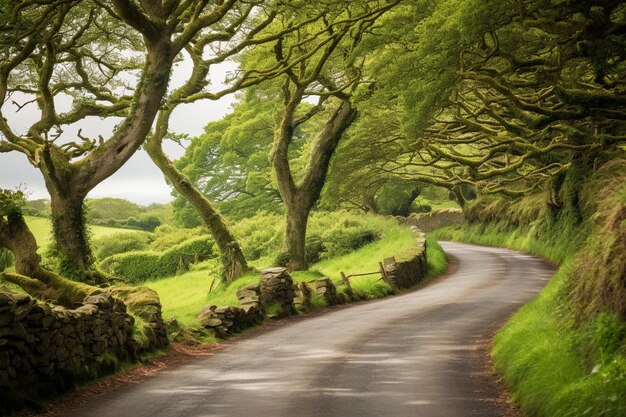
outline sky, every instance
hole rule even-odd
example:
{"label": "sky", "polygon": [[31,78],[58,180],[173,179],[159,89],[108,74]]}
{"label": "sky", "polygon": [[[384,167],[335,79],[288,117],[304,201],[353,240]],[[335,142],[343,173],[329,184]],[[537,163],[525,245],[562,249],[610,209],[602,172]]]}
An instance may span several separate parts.
{"label": "sky", "polygon": [[[111,197],[124,198],[139,204],[163,203],[171,200],[171,189],[166,183],[162,174],[143,150],[139,150],[121,169],[100,184],[89,194],[89,198]],[[19,186],[26,191],[30,199],[49,198],[41,173],[29,163],[22,153],[0,153],[0,188],[12,189]],[[203,128],[208,122],[221,119],[230,112],[234,97],[228,96],[218,101],[203,101],[192,104],[179,106],[171,117],[170,130],[174,132],[197,136],[203,132]],[[29,104],[16,113],[16,106],[9,100],[2,107],[2,113],[16,132],[23,133],[38,116],[39,112],[36,104]],[[107,138],[115,124],[113,120],[102,120],[92,117],[70,129],[66,129],[67,133],[76,132],[81,128],[85,136],[96,137],[100,134]],[[216,80],[215,89],[220,88],[227,73],[235,68],[231,62],[212,68],[211,79]],[[175,68],[170,85],[173,88],[181,84],[190,70],[188,62],[184,61]],[[184,149],[173,143],[167,143],[165,147],[166,153],[172,158],[178,158],[184,153]],[[58,111],[63,111],[68,105],[59,100],[57,107]],[[12,97],[17,101],[28,101],[17,97]]]}

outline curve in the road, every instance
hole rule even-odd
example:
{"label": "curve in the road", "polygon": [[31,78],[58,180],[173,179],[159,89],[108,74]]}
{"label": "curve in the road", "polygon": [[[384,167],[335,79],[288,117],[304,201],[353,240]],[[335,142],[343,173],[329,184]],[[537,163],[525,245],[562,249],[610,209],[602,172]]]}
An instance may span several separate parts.
{"label": "curve in the road", "polygon": [[553,267],[545,261],[515,251],[444,242],[444,250],[458,261],[458,268],[445,279],[418,291],[352,307],[293,323],[264,334],[242,340],[214,356],[157,375],[122,392],[116,392],[76,410],[72,417],[240,417],[387,416],[463,417],[476,416],[486,417],[500,415],[499,406],[482,395],[473,352],[491,327],[538,293],[553,272]]}

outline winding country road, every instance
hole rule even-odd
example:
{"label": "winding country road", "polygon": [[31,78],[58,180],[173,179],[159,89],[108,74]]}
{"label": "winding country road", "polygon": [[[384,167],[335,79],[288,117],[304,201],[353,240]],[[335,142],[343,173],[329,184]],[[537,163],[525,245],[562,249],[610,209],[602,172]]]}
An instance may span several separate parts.
{"label": "winding country road", "polygon": [[546,261],[513,251],[453,243],[443,243],[444,249],[457,260],[457,269],[448,276],[416,292],[359,305],[295,322],[266,333],[244,339],[215,355],[157,375],[127,389],[114,392],[86,405],[73,413],[71,417],[314,417],[365,417],[408,416],[441,417],[501,416],[500,406],[481,390],[480,361],[475,351],[495,324],[538,293],[554,270]]}

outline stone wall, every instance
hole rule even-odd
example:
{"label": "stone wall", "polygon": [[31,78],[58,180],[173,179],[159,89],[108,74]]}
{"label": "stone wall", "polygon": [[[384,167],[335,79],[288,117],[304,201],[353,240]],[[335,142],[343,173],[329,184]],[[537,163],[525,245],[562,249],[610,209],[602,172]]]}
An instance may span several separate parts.
{"label": "stone wall", "polygon": [[259,324],[263,321],[264,311],[260,299],[261,290],[259,284],[246,286],[236,292],[240,306],[224,306],[220,307],[213,305],[208,305],[203,308],[198,315],[198,320],[205,329],[213,331],[216,336],[223,338],[253,326]]}
{"label": "stone wall", "polygon": [[264,269],[262,275],[260,280],[261,296],[262,302],[267,306],[274,305],[275,311],[268,312],[268,317],[275,318],[297,314],[294,306],[295,290],[293,280],[289,274],[287,268],[279,267]]}
{"label": "stone wall", "polygon": [[426,241],[425,234],[415,228],[411,228],[417,233],[416,246],[405,251],[395,257],[388,258],[383,261],[383,266],[385,271],[384,280],[394,289],[403,289],[411,287],[424,280],[427,276],[427,268]]}
{"label": "stone wall", "polygon": [[327,277],[316,279],[315,284],[315,295],[323,299],[326,305],[333,306],[345,302],[345,298],[342,294],[338,294],[336,288],[331,279]]}
{"label": "stone wall", "polygon": [[126,311],[126,305],[120,300],[105,294],[94,295],[86,298],[81,306],[75,309],[67,309],[37,301],[26,295],[2,291],[0,297],[0,416],[20,408],[34,399],[66,391],[77,382],[87,380],[115,370],[118,360],[130,359],[135,356],[136,343],[132,337],[134,319]]}
{"label": "stone wall", "polygon": [[140,330],[144,336],[141,341],[137,343],[136,350],[138,353],[147,352],[167,347],[169,343],[166,326],[162,318],[162,309],[158,295],[155,290],[145,287],[115,286],[106,289],[106,292],[122,300],[127,306],[128,312],[137,317],[142,322]]}
{"label": "stone wall", "polygon": [[459,209],[451,209],[438,209],[428,213],[416,214],[412,214],[408,217],[402,219],[401,221],[415,227],[424,232],[429,232],[441,227],[449,226],[466,223],[463,212]]}

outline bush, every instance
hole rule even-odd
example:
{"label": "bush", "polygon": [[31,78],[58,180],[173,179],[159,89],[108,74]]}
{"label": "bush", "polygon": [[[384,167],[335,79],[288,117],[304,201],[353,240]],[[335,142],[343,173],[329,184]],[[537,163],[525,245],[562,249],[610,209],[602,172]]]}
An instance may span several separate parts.
{"label": "bush", "polygon": [[130,283],[137,283],[163,276],[160,270],[160,259],[161,255],[159,253],[143,251],[145,252],[133,252],[114,255],[107,258],[100,263],[100,267],[106,272],[120,278],[125,279]]}
{"label": "bush", "polygon": [[379,233],[372,230],[352,229],[337,229],[323,236],[324,242],[324,251],[321,255],[322,260],[343,255],[351,252],[379,239],[380,237]]}
{"label": "bush", "polygon": [[412,206],[411,211],[414,213],[428,213],[432,211],[432,206],[428,204],[418,204]]}
{"label": "bush", "polygon": [[276,254],[281,248],[283,243],[284,225],[284,217],[276,214],[260,213],[255,216],[245,219],[233,225],[233,232],[237,237],[241,247],[244,253],[249,260],[254,260]]}
{"label": "bush", "polygon": [[93,240],[92,242],[94,253],[99,260],[102,260],[116,254],[119,254],[134,251],[140,251],[148,249],[149,244],[151,237],[148,233],[142,233],[138,232],[132,233],[119,233],[103,236]]}
{"label": "bush", "polygon": [[138,219],[133,217],[128,218],[127,223],[128,227],[131,227],[146,231],[153,232],[157,227],[161,225],[159,218],[153,215],[141,215]]}
{"label": "bush", "polygon": [[342,212],[335,212],[331,213],[317,213],[312,217],[311,226],[311,231],[308,238],[309,246],[315,250],[320,250],[316,242],[318,240],[322,242],[323,250],[317,254],[319,260],[340,256],[351,252],[362,247],[367,244],[379,239],[380,235],[375,226],[370,223],[368,217],[355,215],[350,213]]}
{"label": "bush", "polygon": [[117,277],[125,279],[132,284],[173,275],[179,272],[188,270],[191,264],[203,261],[213,257],[213,241],[206,237],[198,237],[182,243],[162,253],[145,251],[141,252],[134,252],[112,255],[99,264],[104,271]]}
{"label": "bush", "polygon": [[175,228],[169,225],[161,225],[155,229],[152,242],[150,245],[150,249],[161,252],[169,249],[188,240],[207,233],[201,228],[187,229],[181,229]]}
{"label": "bush", "polygon": [[[345,254],[361,247],[366,244],[376,240],[380,237],[371,216],[358,215],[347,212],[313,212],[310,218],[306,241],[307,263],[314,263],[324,259]],[[283,252],[284,230],[284,216],[266,213],[260,213],[253,217],[245,219],[234,225],[233,229],[248,260],[252,261],[262,258],[268,257],[273,264],[279,266],[286,264],[287,260],[287,254]]]}
{"label": "bush", "polygon": [[309,264],[319,262],[322,258],[323,253],[326,249],[322,238],[318,236],[312,236],[306,239],[305,247],[306,251],[306,259]]}
{"label": "bush", "polygon": [[214,242],[209,238],[205,236],[188,240],[162,253],[159,260],[160,266],[160,277],[177,274],[176,273],[188,270],[191,264],[197,263],[208,259],[214,257],[213,250]]}

